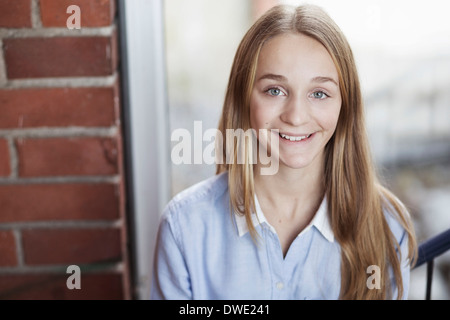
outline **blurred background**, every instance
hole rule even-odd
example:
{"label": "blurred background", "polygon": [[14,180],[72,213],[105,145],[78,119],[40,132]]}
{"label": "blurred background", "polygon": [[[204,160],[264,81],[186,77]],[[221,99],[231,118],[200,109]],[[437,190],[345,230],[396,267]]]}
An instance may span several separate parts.
{"label": "blurred background", "polygon": [[[396,0],[359,1],[355,0],[315,0],[308,2],[322,6],[342,29],[354,51],[364,96],[368,131],[374,158],[381,177],[387,186],[392,189],[411,211],[419,243],[450,228],[450,21],[448,17],[450,3],[443,0],[416,1]],[[203,130],[217,127],[232,61],[239,42],[252,23],[264,12],[272,6],[280,3],[296,5],[306,2],[291,0],[237,0],[221,1],[199,0],[165,0],[165,20],[167,73],[170,132],[178,128],[187,128],[192,134],[194,121],[202,121]],[[214,174],[216,166],[204,164],[171,164],[171,191],[172,195]],[[450,251],[435,260],[432,290],[432,299],[450,299]],[[426,265],[412,271],[409,299],[425,299]]]}

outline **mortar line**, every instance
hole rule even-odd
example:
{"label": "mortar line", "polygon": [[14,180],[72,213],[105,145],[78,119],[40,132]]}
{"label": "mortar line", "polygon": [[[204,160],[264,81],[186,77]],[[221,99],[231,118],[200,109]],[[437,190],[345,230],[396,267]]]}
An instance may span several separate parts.
{"label": "mortar line", "polygon": [[117,136],[118,132],[118,126],[106,127],[77,127],[74,126],[70,127],[42,127],[38,128],[4,129],[0,129],[0,138],[8,138],[12,139],[23,138],[66,138],[89,137],[100,137],[109,138]]}
{"label": "mortar line", "polygon": [[38,0],[31,0],[31,17],[32,27],[33,29],[38,28],[42,28],[41,14],[40,9],[40,4]]}
{"label": "mortar line", "polygon": [[[67,267],[74,263],[69,263],[65,264],[43,265],[26,265],[19,267],[0,267],[0,275],[4,275],[9,274],[9,275],[32,274],[38,274],[42,273],[53,274],[66,274]],[[115,273],[120,273],[124,271],[123,262],[118,261],[116,262],[110,262],[98,263],[98,262],[78,264],[82,269],[82,274],[91,274],[108,272]]]}
{"label": "mortar line", "polygon": [[101,27],[83,27],[80,29],[75,29],[71,30],[64,27],[51,27],[45,28],[41,26],[33,29],[15,28],[0,28],[0,38],[41,38],[64,37],[108,37],[114,34],[116,28],[114,24],[109,26]]}
{"label": "mortar line", "polygon": [[36,221],[28,222],[6,222],[0,224],[0,230],[9,230],[14,229],[14,231],[20,231],[23,229],[31,229],[35,230],[40,229],[95,229],[97,228],[118,229],[122,228],[125,225],[121,218],[114,220],[61,220],[57,221],[53,220]]}
{"label": "mortar line", "polygon": [[2,87],[6,86],[8,81],[7,76],[6,66],[4,57],[3,46],[3,42],[1,38],[0,39],[0,87]]}
{"label": "mortar line", "polygon": [[5,185],[10,185],[43,184],[65,184],[69,183],[82,184],[100,184],[104,183],[109,184],[119,184],[121,181],[121,176],[117,174],[118,175],[102,176],[69,176],[47,177],[25,178],[0,178],[0,186]]}
{"label": "mortar line", "polygon": [[11,173],[9,177],[11,179],[16,179],[19,175],[18,157],[17,150],[14,140],[15,139],[11,136],[6,136],[7,142],[8,142],[9,152],[10,163],[11,169]]}
{"label": "mortar line", "polygon": [[24,261],[23,245],[22,240],[21,231],[17,229],[14,229],[13,232],[15,238],[16,246],[16,252],[18,265],[19,267],[23,267],[25,265]]}
{"label": "mortar line", "polygon": [[[8,80],[6,76],[3,80],[3,87],[6,88],[16,89],[29,88],[78,88],[109,87],[114,85],[118,75],[116,71],[111,75],[95,77],[72,77],[50,78],[19,79],[13,80]],[[0,73],[0,82],[2,76]],[[0,60],[0,68],[2,62]]]}

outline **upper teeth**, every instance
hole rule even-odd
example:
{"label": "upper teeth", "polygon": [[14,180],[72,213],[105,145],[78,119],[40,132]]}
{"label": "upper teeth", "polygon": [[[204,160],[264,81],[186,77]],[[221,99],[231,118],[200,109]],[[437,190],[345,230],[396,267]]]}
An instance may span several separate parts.
{"label": "upper teeth", "polygon": [[289,136],[285,134],[281,133],[280,134],[280,135],[282,138],[287,139],[291,141],[300,141],[304,139],[309,137],[311,134],[303,136],[296,136],[298,137],[293,136]]}

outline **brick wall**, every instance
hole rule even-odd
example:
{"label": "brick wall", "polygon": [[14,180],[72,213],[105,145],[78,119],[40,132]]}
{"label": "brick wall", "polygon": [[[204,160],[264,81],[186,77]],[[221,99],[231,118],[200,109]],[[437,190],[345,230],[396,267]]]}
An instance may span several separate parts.
{"label": "brick wall", "polygon": [[[130,299],[126,227],[122,141],[120,115],[116,7],[114,0],[0,0],[0,299]],[[70,274],[66,273],[68,265],[78,265],[81,269],[81,289],[69,290],[65,283]],[[66,12],[68,5],[78,5],[81,10],[81,29],[68,29],[65,24],[70,15]]]}

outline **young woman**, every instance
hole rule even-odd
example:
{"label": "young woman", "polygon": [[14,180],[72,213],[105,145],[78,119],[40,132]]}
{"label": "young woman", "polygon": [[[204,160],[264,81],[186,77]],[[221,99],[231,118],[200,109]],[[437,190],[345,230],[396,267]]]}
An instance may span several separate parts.
{"label": "young woman", "polygon": [[[267,151],[278,160],[278,170],[270,174],[261,174],[264,167],[261,161],[251,161],[250,147],[245,148],[244,162],[222,161],[217,166],[217,175],[181,192],[167,205],[159,230],[151,292],[151,299],[407,299],[410,269],[417,251],[413,225],[405,207],[393,194],[379,184],[370,158],[359,81],[352,52],[342,32],[325,12],[316,6],[307,5],[298,7],[278,6],[270,10],[253,25],[244,37],[237,51],[232,68],[219,127],[226,147],[228,129],[254,129],[259,142],[267,143]],[[224,147],[225,156],[229,150]]]}

